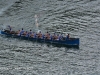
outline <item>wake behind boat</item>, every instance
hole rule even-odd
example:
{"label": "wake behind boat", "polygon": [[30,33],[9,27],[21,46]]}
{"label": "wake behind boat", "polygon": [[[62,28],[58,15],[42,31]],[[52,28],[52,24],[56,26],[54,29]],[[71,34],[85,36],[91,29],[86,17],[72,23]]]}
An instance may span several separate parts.
{"label": "wake behind boat", "polygon": [[31,29],[28,33],[28,31],[24,31],[22,27],[22,30],[14,31],[10,30],[12,29],[10,27],[9,30],[0,30],[0,34],[5,35],[8,37],[9,35],[9,37],[18,38],[26,40],[29,40],[33,42],[33,41],[36,42],[34,41],[42,43],[47,43],[58,46],[73,47],[79,48],[79,38],[71,38],[70,39],[69,34],[66,36],[61,35],[63,34],[59,34],[53,33],[55,34],[49,34],[51,33],[47,32],[44,34],[41,33],[41,31],[36,32],[32,32],[32,31]]}

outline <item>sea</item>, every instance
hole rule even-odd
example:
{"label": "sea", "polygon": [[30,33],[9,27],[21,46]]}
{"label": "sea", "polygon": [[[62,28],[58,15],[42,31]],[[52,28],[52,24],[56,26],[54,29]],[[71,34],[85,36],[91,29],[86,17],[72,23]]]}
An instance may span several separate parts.
{"label": "sea", "polygon": [[29,31],[30,29],[34,31],[38,29],[42,31],[43,34],[47,31],[51,33],[56,31],[70,34],[70,37],[79,38],[80,40],[80,44],[79,49],[76,48],[58,47],[52,45],[47,45],[47,44],[30,41],[14,38],[0,35],[0,75],[100,75],[100,24],[100,0],[0,0],[0,30],[6,28],[9,24],[14,30],[18,30],[22,28],[25,30]]}

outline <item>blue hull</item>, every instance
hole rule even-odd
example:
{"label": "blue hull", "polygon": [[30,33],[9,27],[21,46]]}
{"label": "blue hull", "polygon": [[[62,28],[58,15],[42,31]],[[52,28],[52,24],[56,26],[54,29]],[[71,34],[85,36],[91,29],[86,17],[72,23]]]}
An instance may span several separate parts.
{"label": "blue hull", "polygon": [[7,35],[5,36],[11,37],[18,38],[26,40],[34,41],[35,42],[46,43],[54,45],[60,47],[62,46],[67,47],[74,47],[79,48],[79,38],[72,38],[65,40],[49,40],[45,39],[35,38],[28,37],[15,35],[7,33],[3,31],[0,31],[0,34]]}

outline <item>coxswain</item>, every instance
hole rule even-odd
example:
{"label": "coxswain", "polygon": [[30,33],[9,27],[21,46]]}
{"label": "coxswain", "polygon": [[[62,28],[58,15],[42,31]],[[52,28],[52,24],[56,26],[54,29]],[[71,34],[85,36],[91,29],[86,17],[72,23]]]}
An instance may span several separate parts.
{"label": "coxswain", "polygon": [[51,36],[50,34],[50,40],[54,39],[53,38],[52,34]]}
{"label": "coxswain", "polygon": [[8,26],[8,29],[11,33],[12,29],[12,28],[9,24]]}
{"label": "coxswain", "polygon": [[12,27],[9,25],[8,24],[7,29],[4,30],[4,32],[10,33],[12,31]]}

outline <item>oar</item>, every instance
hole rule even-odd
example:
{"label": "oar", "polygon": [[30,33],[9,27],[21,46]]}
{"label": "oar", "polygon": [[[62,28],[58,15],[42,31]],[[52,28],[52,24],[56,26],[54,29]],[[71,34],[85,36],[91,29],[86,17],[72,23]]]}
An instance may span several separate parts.
{"label": "oar", "polygon": [[35,15],[35,22],[36,28],[38,31],[38,22],[37,15]]}

